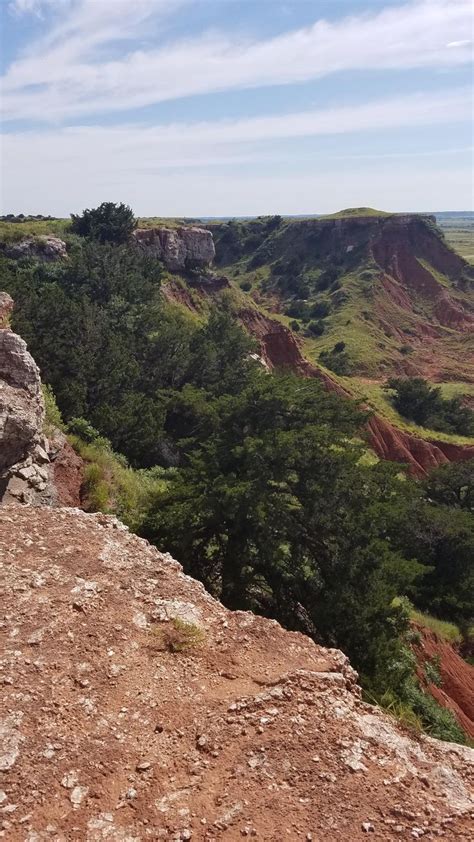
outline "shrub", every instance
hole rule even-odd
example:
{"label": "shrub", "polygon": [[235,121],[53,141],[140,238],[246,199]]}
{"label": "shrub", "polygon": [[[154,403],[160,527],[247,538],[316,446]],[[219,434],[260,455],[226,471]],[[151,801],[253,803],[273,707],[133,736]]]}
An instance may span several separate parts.
{"label": "shrub", "polygon": [[323,334],[324,330],[324,323],[320,320],[313,320],[309,322],[307,329],[309,333],[314,336],[319,336]]}
{"label": "shrub", "polygon": [[292,331],[293,330],[295,332],[299,332],[301,328],[299,322],[295,320],[292,320],[289,325]]}
{"label": "shrub", "polygon": [[252,285],[250,281],[246,280],[240,283],[240,287],[244,292],[248,292],[252,289]]}
{"label": "shrub", "polygon": [[60,411],[57,405],[54,393],[51,387],[47,384],[43,384],[42,389],[45,406],[45,412],[44,431],[47,436],[52,436],[55,430],[64,430],[64,425]]}
{"label": "shrub", "polygon": [[387,382],[385,389],[393,392],[392,403],[401,415],[416,422],[417,424],[445,432],[454,433],[469,436],[474,434],[474,412],[467,407],[463,406],[460,397],[448,399],[443,399],[440,387],[431,387],[427,381],[419,377],[412,378],[392,378]]}
{"label": "shrub", "polygon": [[313,304],[310,310],[310,316],[314,318],[324,318],[328,316],[331,309],[329,301],[323,299]]}
{"label": "shrub", "polygon": [[97,442],[101,437],[99,431],[95,428],[84,418],[74,417],[69,422],[67,426],[69,434],[70,433],[77,436],[85,442],[90,443]]}
{"label": "shrub", "polygon": [[85,209],[81,215],[71,214],[72,223],[71,228],[72,232],[82,237],[86,237],[103,242],[123,243],[127,241],[136,225],[136,220],[130,207],[122,203],[118,204],[110,202],[105,202],[95,209]]}
{"label": "shrub", "polygon": [[346,376],[350,374],[352,369],[352,363],[349,354],[344,350],[346,346],[344,342],[337,342],[331,351],[322,351],[319,356],[320,362],[329,369],[342,376]]}
{"label": "shrub", "polygon": [[159,649],[173,653],[180,653],[187,652],[194,649],[203,643],[205,636],[203,630],[198,626],[192,623],[184,621],[178,618],[174,618],[170,623],[153,629],[152,631],[158,644]]}
{"label": "shrub", "polygon": [[424,665],[424,669],[426,680],[431,683],[438,687],[442,686],[441,685],[440,664],[440,656],[438,655],[431,659],[426,661]]}

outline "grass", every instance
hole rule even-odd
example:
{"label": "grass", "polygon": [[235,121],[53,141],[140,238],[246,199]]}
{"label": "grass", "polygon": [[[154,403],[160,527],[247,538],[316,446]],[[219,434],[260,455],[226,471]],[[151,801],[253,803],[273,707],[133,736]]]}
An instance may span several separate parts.
{"label": "grass", "polygon": [[422,626],[429,629],[451,644],[460,644],[462,641],[462,635],[457,625],[437,618],[412,608],[410,611],[410,619]]}
{"label": "grass", "polygon": [[198,625],[184,621],[178,618],[174,618],[171,622],[166,625],[152,628],[152,632],[160,650],[175,653],[186,653],[192,651],[198,647],[204,642],[205,636],[204,632]]}
{"label": "grass", "polygon": [[84,507],[87,511],[100,511],[117,515],[131,530],[137,531],[145,518],[151,501],[155,495],[164,491],[167,485],[163,469],[157,467],[145,470],[134,470],[128,466],[124,458],[113,452],[109,446],[101,441],[91,443],[87,443],[75,435],[69,435],[69,441],[73,447],[85,461],[84,492],[85,496]]}
{"label": "grass", "polygon": [[[384,390],[382,383],[368,382],[361,378],[353,377],[339,377],[339,382],[356,398],[366,400],[368,406],[388,420],[398,428],[412,433],[421,438],[432,440],[437,440],[460,444],[474,445],[474,438],[442,432],[422,427],[402,417],[393,406],[387,394]],[[441,385],[443,397],[451,397],[457,394],[474,394],[474,384],[454,383],[432,385]]]}
{"label": "grass", "polygon": [[441,228],[449,245],[465,259],[472,264],[474,264],[474,217],[459,217],[455,219],[448,219],[440,218],[437,223]]}
{"label": "grass", "polygon": [[27,219],[23,222],[14,223],[3,220],[0,220],[0,242],[16,242],[25,238],[33,236],[40,236],[53,235],[61,237],[69,233],[71,223],[70,219],[58,219],[45,220]]}
{"label": "grass", "polygon": [[327,214],[317,218],[320,219],[335,219],[355,217],[386,217],[396,215],[389,212],[383,211],[368,207],[361,207],[359,208],[347,208],[331,214]]}

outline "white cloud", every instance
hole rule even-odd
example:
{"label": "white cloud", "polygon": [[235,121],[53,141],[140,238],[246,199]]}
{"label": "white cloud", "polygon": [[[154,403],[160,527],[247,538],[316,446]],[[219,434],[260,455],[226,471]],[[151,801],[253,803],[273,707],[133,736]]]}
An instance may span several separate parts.
{"label": "white cloud", "polygon": [[118,39],[140,37],[156,18],[173,13],[182,4],[177,0],[76,0],[69,10],[41,42],[31,45],[27,54],[12,64],[3,80],[3,110],[6,119],[32,119],[56,121],[81,115],[133,109],[175,98],[212,92],[300,82],[345,70],[371,69],[375,70],[426,67],[452,67],[464,64],[472,58],[469,46],[463,39],[471,24],[471,0],[418,0],[396,7],[391,6],[375,14],[354,16],[332,22],[320,20],[311,26],[262,41],[244,40],[217,33],[203,34],[196,38],[164,45],[154,49],[128,48],[119,59],[103,58]]}
{"label": "white cloud", "polygon": [[[295,208],[302,179],[295,175],[295,188],[289,189],[289,177],[281,175],[282,193],[277,206],[270,205],[281,176],[271,178],[272,192],[260,198],[258,191],[266,180],[248,175],[252,164],[274,162],[276,174],[284,170],[289,160],[282,160],[282,152],[271,145],[273,141],[317,136],[426,125],[452,124],[469,118],[469,96],[465,88],[442,94],[418,94],[370,103],[362,106],[343,107],[244,120],[172,124],[152,127],[131,125],[114,127],[80,126],[58,130],[17,132],[3,135],[3,212],[47,212],[64,213],[108,198],[134,201],[139,212],[203,214],[244,212],[236,197],[241,196],[240,186],[234,194],[238,179],[224,171],[239,171],[247,188],[247,212],[260,212],[264,202],[268,211],[285,210],[283,199],[293,202],[291,212],[306,212],[308,207]],[[337,172],[340,163],[333,161],[333,192],[342,189],[354,176]],[[370,204],[370,183],[373,178],[368,177],[366,198],[358,204]],[[391,195],[392,175],[386,186],[385,199]],[[307,163],[310,171],[319,165],[316,157]],[[413,172],[415,165],[405,161],[404,171]],[[203,191],[192,195],[195,184],[200,184]],[[331,169],[331,161],[326,159],[322,167]],[[190,186],[185,190],[183,170]],[[230,201],[237,202],[238,208],[229,207]],[[223,191],[226,184],[228,191],[225,200]],[[173,178],[177,189],[172,191]],[[352,203],[347,195],[346,206]]]}

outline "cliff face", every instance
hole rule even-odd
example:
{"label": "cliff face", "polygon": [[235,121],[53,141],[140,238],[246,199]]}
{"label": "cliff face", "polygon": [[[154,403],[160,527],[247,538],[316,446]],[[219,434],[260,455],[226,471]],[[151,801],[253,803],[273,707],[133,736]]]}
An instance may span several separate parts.
{"label": "cliff face", "polygon": [[[474,457],[474,446],[426,440],[398,428],[378,415],[373,413],[365,427],[369,443],[379,458],[406,464],[413,476],[422,477],[431,469],[451,461],[463,461]],[[323,383],[325,389],[349,398],[350,394],[346,391],[328,374],[305,359],[294,335],[288,328],[277,321],[266,316],[254,308],[244,308],[239,314],[243,325],[259,342],[261,357],[269,369],[287,369],[306,377],[315,377]]]}
{"label": "cliff face", "polygon": [[171,228],[161,227],[146,229],[136,229],[133,233],[134,240],[145,253],[163,262],[167,269],[173,272],[183,272],[190,269],[199,268],[204,269],[211,265],[215,256],[215,250],[213,238],[210,231],[194,226]]}
{"label": "cliff face", "polygon": [[[79,491],[82,480],[82,462],[71,449],[63,435],[58,433],[49,441],[43,433],[45,410],[39,370],[29,352],[23,339],[5,327],[0,329],[0,503],[17,502],[52,505],[57,502],[79,504]],[[4,324],[13,307],[12,299],[4,293],[0,293],[0,325]]]}
{"label": "cliff face", "polygon": [[[287,839],[363,840],[369,832],[383,840],[442,837],[467,841],[473,800],[468,786],[474,755],[470,749],[425,738],[413,739],[388,716],[361,701],[355,674],[341,652],[321,648],[301,634],[286,632],[275,622],[223,608],[173,560],[130,533],[112,518],[76,510],[17,507],[0,508],[0,548],[2,585],[16,600],[3,603],[3,679],[0,766],[3,772],[1,799],[4,836],[13,842],[51,838],[62,840],[234,840],[248,836],[271,842]],[[192,641],[182,636],[191,623]]]}
{"label": "cliff face", "polygon": [[217,252],[216,262],[231,274],[238,269],[238,280],[248,280],[260,302],[269,309],[296,314],[322,303],[327,310],[322,319],[323,332],[312,340],[316,351],[329,350],[339,341],[346,341],[353,375],[379,379],[393,375],[422,376],[435,381],[455,381],[474,382],[474,350],[472,344],[474,321],[474,302],[472,298],[473,269],[447,245],[433,218],[416,215],[350,215],[338,218],[297,220],[282,220],[276,225],[262,219],[214,226]]}

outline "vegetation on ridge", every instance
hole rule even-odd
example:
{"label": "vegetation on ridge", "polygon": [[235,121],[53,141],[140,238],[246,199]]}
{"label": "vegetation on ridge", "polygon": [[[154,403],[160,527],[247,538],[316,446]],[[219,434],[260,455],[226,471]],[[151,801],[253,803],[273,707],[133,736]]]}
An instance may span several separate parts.
{"label": "vegetation on ridge", "polygon": [[[302,630],[324,644],[343,648],[361,674],[365,688],[379,699],[385,694],[411,709],[437,736],[453,737],[444,715],[437,718],[416,683],[413,666],[404,659],[409,616],[396,597],[408,596],[416,607],[467,625],[472,615],[474,532],[471,514],[456,491],[466,480],[457,474],[436,476],[436,497],[425,486],[400,476],[399,468],[385,463],[368,464],[356,436],[365,414],[358,404],[324,391],[318,381],[267,373],[253,354],[255,345],[238,325],[225,294],[197,319],[165,300],[161,293],[162,267],[133,248],[85,238],[75,242],[68,262],[53,264],[0,258],[1,285],[17,300],[13,326],[23,335],[52,388],[75,445],[87,460],[87,490],[91,507],[117,510],[133,527],[176,556],[192,574],[231,607],[251,609],[280,620],[286,627]],[[261,223],[269,233],[283,230],[285,222],[276,216]],[[325,320],[322,307],[309,320]],[[328,265],[324,284],[334,285]],[[145,494],[133,496],[141,482]],[[347,350],[333,347],[335,356]]]}

